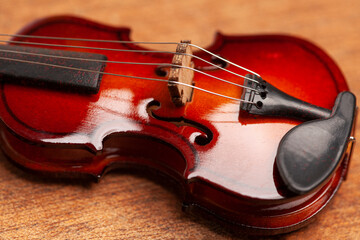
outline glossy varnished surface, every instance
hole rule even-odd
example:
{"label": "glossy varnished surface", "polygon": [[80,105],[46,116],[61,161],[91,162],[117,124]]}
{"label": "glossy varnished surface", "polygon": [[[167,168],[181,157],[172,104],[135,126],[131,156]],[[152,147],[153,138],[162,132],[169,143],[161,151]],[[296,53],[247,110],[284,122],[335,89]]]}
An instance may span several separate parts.
{"label": "glossy varnished surface", "polygon": [[[284,229],[278,231],[283,232],[300,226],[321,209],[333,195],[341,182],[344,162],[333,177],[324,187],[304,196],[287,196],[274,167],[276,150],[282,136],[297,123],[285,118],[258,117],[239,112],[239,102],[217,97],[201,91],[195,91],[190,102],[183,107],[175,107],[171,100],[166,84],[103,74],[98,94],[87,94],[20,86],[6,82],[2,86],[1,116],[4,123],[2,138],[3,149],[10,158],[20,165],[35,171],[61,173],[84,173],[99,176],[107,169],[130,164],[154,168],[176,179],[184,190],[184,203],[190,211],[196,206],[218,217],[253,228]],[[209,50],[231,61],[257,71],[269,82],[294,96],[323,107],[330,107],[338,93],[347,89],[344,79],[338,68],[324,52],[309,42],[297,38],[279,35],[239,36],[224,36],[219,34]],[[19,34],[56,37],[113,40],[129,40],[129,30],[112,28],[75,17],[54,17],[37,21],[24,29]],[[127,44],[77,41],[73,40],[24,39],[20,37],[13,40],[62,46],[63,50],[78,50],[72,46],[88,47],[80,50],[105,55],[109,61],[169,63],[173,54],[117,51],[141,48]],[[196,73],[193,78],[197,87],[237,98],[241,95],[242,89]],[[113,63],[107,63],[104,73],[157,78],[155,66],[124,65]],[[212,75],[236,83],[242,83],[243,79],[223,71],[212,70]],[[245,73],[230,65],[226,69],[245,75]],[[210,61],[209,56],[198,51],[197,56]],[[203,62],[194,59],[195,66],[202,66]]]}
{"label": "glossy varnished surface", "polygon": [[344,186],[345,186],[345,185],[344,184]]}

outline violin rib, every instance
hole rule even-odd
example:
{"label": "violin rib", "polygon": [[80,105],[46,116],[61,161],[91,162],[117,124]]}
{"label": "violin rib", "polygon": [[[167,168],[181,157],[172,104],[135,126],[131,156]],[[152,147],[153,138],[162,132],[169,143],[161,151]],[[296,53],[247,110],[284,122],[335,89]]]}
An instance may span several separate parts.
{"label": "violin rib", "polygon": [[[6,155],[16,163],[31,170],[50,173],[87,174],[100,178],[106,171],[120,167],[142,166],[146,169],[151,168],[161,172],[175,180],[180,185],[185,210],[197,213],[210,215],[233,228],[259,234],[275,234],[295,230],[309,222],[332,198],[341,184],[349,162],[350,149],[347,151],[333,175],[319,188],[305,195],[297,196],[288,192],[278,173],[275,162],[277,148],[283,136],[302,121],[284,118],[253,115],[239,110],[239,103],[194,89],[192,96],[184,106],[176,107],[173,103],[166,83],[119,77],[103,74],[98,92],[89,94],[8,83],[2,80],[0,90],[1,146]],[[297,98],[323,108],[331,109],[339,92],[348,90],[346,82],[338,67],[321,49],[306,41],[298,38],[280,35],[228,36],[217,34],[215,41],[207,50],[257,72],[272,85]],[[61,16],[40,20],[23,29],[19,34],[39,36],[59,36],[59,29],[65,29],[60,37],[69,38],[120,40],[129,40],[129,29],[110,27],[78,18]],[[95,48],[128,49],[145,49],[139,46],[127,43],[76,41],[77,45],[87,46],[86,53],[104,56],[110,61],[144,62],[155,63],[172,63],[173,54],[168,53],[149,53],[106,51]],[[167,78],[158,74],[159,67],[148,65],[125,65],[108,62],[102,71],[126,75],[132,75],[153,78]],[[241,99],[242,89],[210,78],[205,75],[194,72],[193,80],[197,87]],[[228,72],[206,67],[208,65],[196,58],[191,58],[195,66],[218,77],[239,84],[244,80]],[[69,44],[65,39],[25,39],[35,42],[63,45]],[[194,51],[194,55],[211,62],[211,56],[201,51]],[[245,75],[244,71],[227,64],[226,69]],[[19,36],[13,38],[14,42],[26,40]],[[64,47],[58,50],[85,51]]]}

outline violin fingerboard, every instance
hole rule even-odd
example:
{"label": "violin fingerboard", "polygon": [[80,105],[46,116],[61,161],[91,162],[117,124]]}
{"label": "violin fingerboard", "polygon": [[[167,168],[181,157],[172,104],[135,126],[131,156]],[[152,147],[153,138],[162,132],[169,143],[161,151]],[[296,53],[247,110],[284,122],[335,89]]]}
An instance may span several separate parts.
{"label": "violin fingerboard", "polygon": [[10,83],[40,87],[53,88],[62,91],[67,91],[85,93],[96,93],[99,91],[102,74],[101,74],[105,67],[106,55],[88,53],[29,47],[10,45],[0,45],[0,72],[1,80]]}

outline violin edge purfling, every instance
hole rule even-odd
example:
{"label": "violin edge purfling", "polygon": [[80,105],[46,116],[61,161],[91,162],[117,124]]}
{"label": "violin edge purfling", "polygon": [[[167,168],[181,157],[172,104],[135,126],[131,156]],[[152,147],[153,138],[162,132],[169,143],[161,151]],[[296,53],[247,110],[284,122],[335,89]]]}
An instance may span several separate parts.
{"label": "violin edge purfling", "polygon": [[[253,234],[277,234],[295,230],[310,222],[335,194],[346,174],[349,162],[350,146],[338,160],[337,166],[324,183],[302,195],[291,193],[279,175],[276,165],[274,151],[287,131],[301,122],[286,118],[253,116],[250,111],[245,117],[239,111],[239,104],[229,99],[222,99],[194,89],[191,100],[186,102],[185,106],[174,107],[166,84],[132,81],[103,74],[98,94],[81,94],[2,83],[0,109],[2,121],[0,141],[4,152],[19,165],[32,170],[52,173],[61,172],[99,176],[116,166],[124,167],[134,165],[155,169],[175,179],[184,191],[184,209],[194,212],[201,212],[214,217],[237,231],[244,230]],[[235,37],[219,35],[209,50],[241,65],[248,64],[251,69],[256,69],[271,85],[279,87],[282,91],[325,109],[331,108],[338,93],[348,90],[345,80],[337,66],[323,51],[306,41],[294,37],[269,35]],[[51,36],[55,28],[72,26],[65,37],[76,38],[85,38],[89,35],[111,40],[129,40],[129,29],[110,27],[73,17],[55,17],[39,21],[24,29],[20,34]],[[241,99],[241,88],[220,83],[195,72],[194,81],[197,87],[221,92]],[[310,61],[316,69],[304,68],[292,81],[282,82],[292,74],[277,66],[286,63],[291,64],[291,70],[300,70],[301,61]],[[139,46],[128,44],[85,42],[78,41],[87,46],[94,47],[142,50]],[[135,61],[138,55],[130,52],[123,53],[89,49],[91,53],[103,54],[111,61],[126,54],[126,61]],[[156,63],[160,59],[171,63],[172,55],[167,53],[142,53],[142,60]],[[124,74],[138,71],[138,66],[119,67],[109,61],[103,71]],[[212,69],[208,72],[235,82],[240,79],[227,72]],[[140,68],[147,78],[156,76],[155,66]],[[299,56],[298,61],[289,63],[284,53],[294,51]],[[65,40],[45,39],[39,40],[51,44],[62,44]],[[194,51],[193,55],[211,60],[204,52]],[[193,57],[194,66],[205,64]],[[209,138],[202,146],[196,139]],[[311,74],[313,81],[308,83],[304,77]],[[259,129],[250,136],[245,134],[254,128]],[[322,85],[326,82],[325,87],[319,91],[315,86]],[[331,110],[319,110],[326,115]],[[21,36],[12,40],[22,41]],[[325,80],[317,76],[328,76]],[[229,70],[235,70],[230,66],[225,67]],[[248,139],[253,140],[249,147]],[[257,107],[251,103],[251,109]],[[267,138],[273,141],[263,141]]]}

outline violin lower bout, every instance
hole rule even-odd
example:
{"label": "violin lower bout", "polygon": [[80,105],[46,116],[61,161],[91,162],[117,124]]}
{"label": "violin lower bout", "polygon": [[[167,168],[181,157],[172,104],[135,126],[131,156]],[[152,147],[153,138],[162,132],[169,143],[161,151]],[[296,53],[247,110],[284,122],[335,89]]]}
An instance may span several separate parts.
{"label": "violin lower bout", "polygon": [[103,142],[103,150],[96,153],[90,151],[84,146],[78,145],[48,146],[28,142],[12,133],[2,122],[0,130],[0,143],[5,154],[18,165],[32,171],[59,177],[80,177],[91,176],[98,181],[105,173],[118,168],[143,168],[153,176],[161,175],[167,183],[169,178],[173,179],[183,201],[183,211],[202,216],[208,219],[214,220],[233,230],[254,234],[267,235],[289,232],[300,228],[314,220],[314,216],[331,200],[346,175],[351,147],[347,151],[341,165],[330,180],[322,188],[304,196],[291,196],[276,200],[268,200],[252,198],[230,191],[208,180],[201,177],[190,178],[184,175],[188,168],[188,161],[178,149],[166,142],[153,136],[146,136],[134,133],[115,133],[106,137]]}

